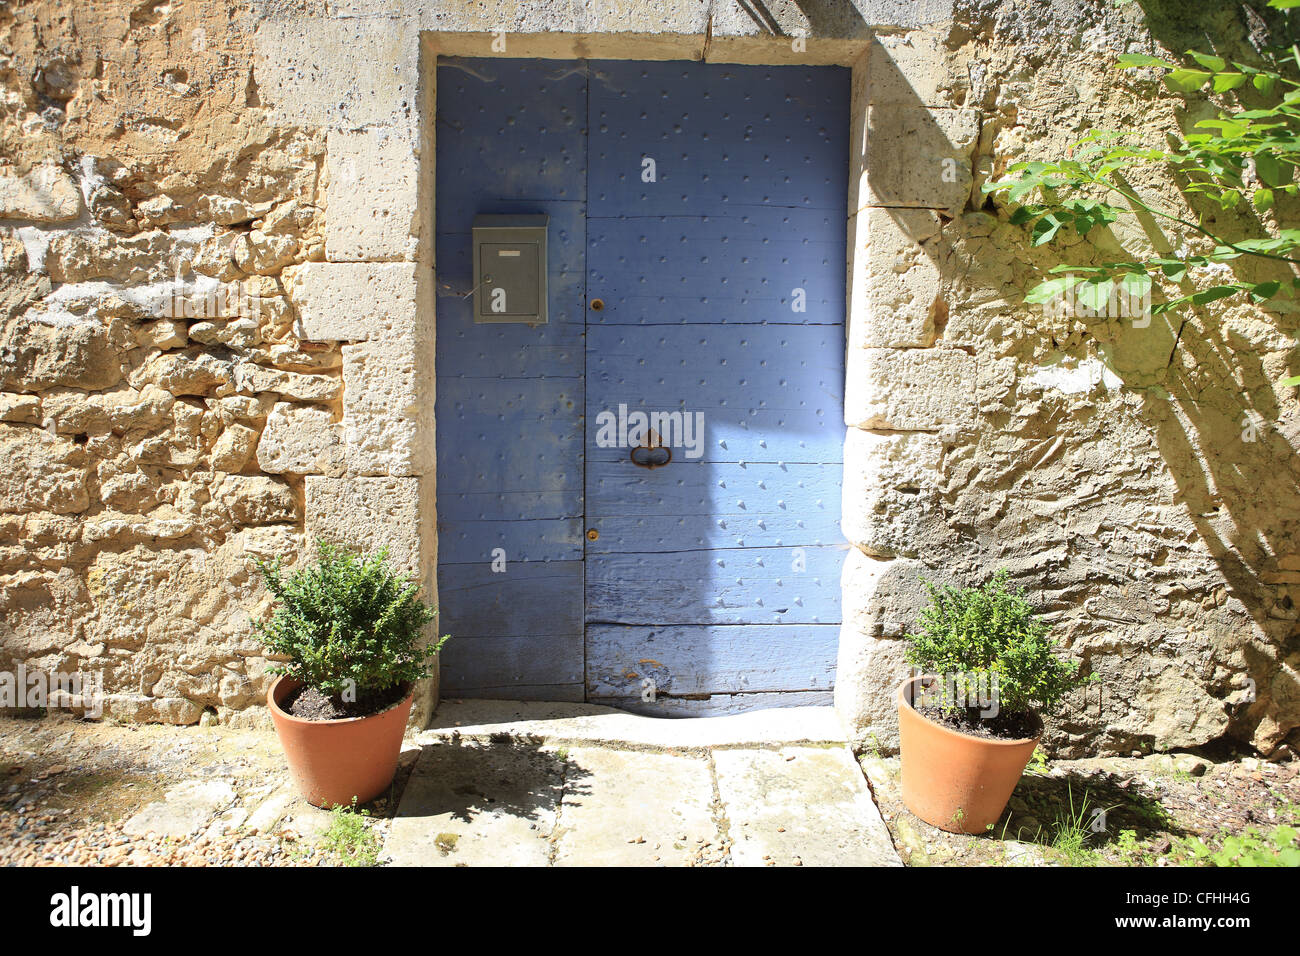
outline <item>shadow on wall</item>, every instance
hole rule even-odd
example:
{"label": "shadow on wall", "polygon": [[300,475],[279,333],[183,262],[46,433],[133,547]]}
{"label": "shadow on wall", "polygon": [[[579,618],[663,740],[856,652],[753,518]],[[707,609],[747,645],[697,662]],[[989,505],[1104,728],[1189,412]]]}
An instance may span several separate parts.
{"label": "shadow on wall", "polygon": [[[1083,51],[1066,49],[1057,37],[1101,25],[1103,34],[1135,26],[1138,12],[1094,10],[1097,24],[1018,23],[1041,41],[998,54],[1000,23],[959,24],[935,42],[940,54],[961,67],[950,89],[913,89],[915,46],[872,45],[872,99],[885,90],[891,109],[873,110],[857,146],[860,167],[903,187],[894,197],[865,196],[909,243],[914,262],[894,261],[909,273],[933,273],[937,300],[930,331],[936,348],[964,350],[977,357],[969,392],[978,411],[967,424],[935,422],[944,447],[933,493],[918,495],[917,540],[896,551],[935,578],[957,577],[969,584],[1006,565],[1057,623],[1057,636],[1103,678],[1100,689],[1063,715],[1049,741],[1059,752],[1191,747],[1228,735],[1270,752],[1300,726],[1300,606],[1300,401],[1273,383],[1299,370],[1296,315],[1240,305],[1154,317],[1146,328],[1125,319],[1052,317],[1022,304],[1024,292],[1055,264],[1110,260],[1137,238],[1165,251],[1175,244],[1154,222],[1142,222],[1145,236],[1095,232],[1092,246],[1029,248],[1028,237],[988,203],[978,188],[999,153],[1030,141],[1014,160],[1061,152],[1089,128],[1133,123],[1098,64],[1094,78],[1080,74],[1064,99],[1053,77],[1079,66]],[[1266,20],[1242,8],[1208,10],[1193,22],[1183,4],[1146,2],[1144,28],[1168,49],[1208,48],[1232,59],[1252,57],[1250,45],[1277,41]],[[959,158],[960,182],[945,185],[917,178],[935,143]],[[1250,212],[1231,223],[1216,209],[1217,226],[1230,234],[1264,235]],[[854,321],[881,322],[874,298],[849,310]],[[957,114],[962,106],[979,110],[977,135],[970,139]],[[908,141],[916,148],[874,156],[867,150],[873,136],[893,147]],[[1184,130],[1206,115],[1191,102],[1176,112]],[[1240,279],[1269,278],[1251,261],[1236,262]],[[898,112],[912,116],[913,131],[900,140]],[[1196,196],[1181,190],[1182,200],[1203,215]],[[938,221],[916,215],[928,204]]]}
{"label": "shadow on wall", "polygon": [[[1163,394],[1153,388],[1144,394],[1144,410],[1198,534],[1228,584],[1228,595],[1215,595],[1217,605],[1236,598],[1256,623],[1259,638],[1241,644],[1246,674],[1255,684],[1236,717],[1240,729],[1251,731],[1262,750],[1282,740],[1300,721],[1300,624],[1300,402],[1294,390],[1277,390],[1273,383],[1300,370],[1300,312],[1237,307],[1205,328],[1196,312],[1178,316]],[[1152,36],[1169,50],[1208,49],[1235,61],[1258,62],[1257,47],[1293,43],[1280,14],[1265,10],[1267,19],[1245,4],[1206,11],[1204,21],[1189,22],[1183,5],[1156,0],[1141,3]],[[1229,236],[1266,237],[1268,231],[1250,206],[1225,213],[1196,193],[1182,190],[1189,208]],[[1246,257],[1232,263],[1235,278],[1243,281],[1290,280],[1294,274],[1284,266]],[[1203,103],[1190,102],[1177,113],[1184,134],[1207,115]],[[1284,225],[1300,217],[1300,205],[1293,202],[1277,211]],[[1147,235],[1156,249],[1171,246],[1165,235],[1150,230]]]}

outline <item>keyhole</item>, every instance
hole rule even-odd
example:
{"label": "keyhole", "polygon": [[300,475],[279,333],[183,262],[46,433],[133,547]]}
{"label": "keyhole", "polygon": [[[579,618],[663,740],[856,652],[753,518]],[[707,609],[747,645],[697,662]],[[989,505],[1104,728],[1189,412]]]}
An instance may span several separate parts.
{"label": "keyhole", "polygon": [[599,311],[603,310],[604,306],[603,300],[599,298],[594,298],[591,302],[591,309],[594,311]]}

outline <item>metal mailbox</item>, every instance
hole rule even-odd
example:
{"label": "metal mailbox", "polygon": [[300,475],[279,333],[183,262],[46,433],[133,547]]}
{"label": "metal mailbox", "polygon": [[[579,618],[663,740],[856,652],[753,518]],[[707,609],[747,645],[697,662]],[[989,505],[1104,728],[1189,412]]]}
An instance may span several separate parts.
{"label": "metal mailbox", "polygon": [[473,223],[474,323],[506,323],[543,324],[547,322],[547,215],[477,215]]}

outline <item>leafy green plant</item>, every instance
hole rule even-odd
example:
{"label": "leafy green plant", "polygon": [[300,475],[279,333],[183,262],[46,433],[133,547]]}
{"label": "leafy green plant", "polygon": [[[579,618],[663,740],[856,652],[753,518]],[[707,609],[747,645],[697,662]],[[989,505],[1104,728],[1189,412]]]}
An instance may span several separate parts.
{"label": "leafy green plant", "polygon": [[[1192,219],[1147,200],[1130,182],[1149,180],[1153,171],[1172,171],[1185,193],[1199,195],[1224,211],[1249,204],[1264,214],[1282,198],[1300,195],[1296,174],[1300,155],[1300,44],[1259,64],[1232,63],[1218,56],[1188,50],[1183,64],[1145,54],[1119,55],[1118,66],[1127,70],[1157,69],[1170,92],[1187,95],[1205,91],[1221,99],[1217,117],[1198,121],[1191,133],[1169,136],[1165,145],[1155,145],[1134,131],[1093,131],[1078,142],[1064,159],[1015,163],[1005,178],[984,184],[985,193],[1003,194],[1012,205],[1011,222],[1026,226],[1036,247],[1053,241],[1067,228],[1082,237],[1123,217],[1153,217],[1181,227],[1202,240],[1207,250],[1187,255],[1161,255],[1089,265],[1062,264],[1050,270],[1051,276],[1028,291],[1025,302],[1044,305],[1070,293],[1085,308],[1103,314],[1116,295],[1142,300],[1159,290],[1164,298],[1149,305],[1152,314],[1237,296],[1255,302],[1296,295],[1300,281],[1290,273],[1300,264],[1300,229],[1273,227],[1260,237],[1226,236],[1210,217]],[[1273,279],[1221,281],[1222,264],[1243,257],[1275,262],[1286,270]],[[1270,6],[1284,9],[1300,5],[1296,0],[1271,0]],[[1300,385],[1300,375],[1283,380],[1282,385]]]}
{"label": "leafy green plant", "polygon": [[375,693],[427,677],[436,654],[448,638],[444,637],[431,646],[422,646],[422,629],[435,618],[436,611],[419,600],[419,584],[389,568],[385,549],[364,557],[336,545],[317,543],[317,562],[286,574],[279,558],[271,562],[254,561],[267,587],[278,601],[271,618],[253,629],[270,653],[287,657],[287,661],[270,669],[272,673],[287,675],[329,696]]}
{"label": "leafy green plant", "polygon": [[1044,751],[1040,748],[1036,748],[1031,755],[1029,763],[1026,768],[1026,772],[1035,776],[1047,776],[1049,772],[1049,761]]}
{"label": "leafy green plant", "polygon": [[1137,831],[1133,829],[1122,829],[1114,842],[1114,851],[1120,862],[1125,865],[1136,866],[1150,866],[1154,864],[1156,855],[1152,848],[1138,839]]}
{"label": "leafy green plant", "polygon": [[367,867],[378,865],[381,848],[379,839],[369,826],[367,820],[369,813],[365,810],[357,810],[355,798],[351,806],[336,806],[330,810],[330,822],[319,838],[319,848],[343,866]]}
{"label": "leafy green plant", "polygon": [[956,692],[940,705],[949,713],[959,710],[958,700],[975,700],[995,689],[1000,714],[1026,713],[1036,706],[1052,708],[1069,692],[1092,678],[1080,676],[1078,663],[1057,658],[1049,626],[1037,618],[1022,589],[1011,589],[1008,570],[1002,568],[983,587],[959,589],[925,582],[932,603],[919,614],[916,631],[906,634],[908,663],[924,672],[937,674],[954,683]]}
{"label": "leafy green plant", "polygon": [[1300,867],[1300,831],[1289,825],[1280,825],[1265,834],[1253,826],[1240,834],[1227,836],[1218,846],[1211,846],[1198,837],[1190,837],[1181,841],[1182,857],[1188,864],[1221,867]]}

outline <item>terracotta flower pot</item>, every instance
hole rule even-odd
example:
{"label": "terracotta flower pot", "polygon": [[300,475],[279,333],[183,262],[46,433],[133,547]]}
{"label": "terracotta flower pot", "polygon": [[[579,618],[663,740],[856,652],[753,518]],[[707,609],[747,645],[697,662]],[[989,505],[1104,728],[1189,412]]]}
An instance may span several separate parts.
{"label": "terracotta flower pot", "polygon": [[900,730],[902,797],[908,809],[924,821],[949,832],[981,834],[1000,817],[1040,739],[1041,732],[1031,739],[997,740],[969,736],[928,720],[912,707],[912,701],[917,685],[929,677],[910,677],[900,685],[897,696]]}
{"label": "terracotta flower pot", "polygon": [[358,804],[366,803],[383,793],[395,775],[405,728],[413,703],[413,690],[401,701],[378,713],[364,717],[313,721],[288,714],[280,705],[302,682],[281,676],[268,688],[267,701],[275,727],[297,787],[307,801],[316,806],[350,805],[355,797]]}

